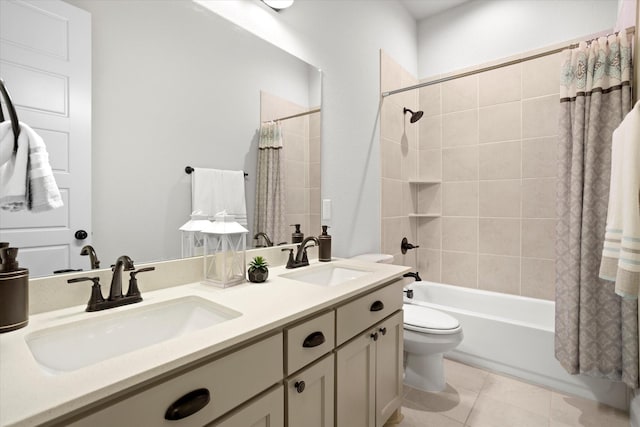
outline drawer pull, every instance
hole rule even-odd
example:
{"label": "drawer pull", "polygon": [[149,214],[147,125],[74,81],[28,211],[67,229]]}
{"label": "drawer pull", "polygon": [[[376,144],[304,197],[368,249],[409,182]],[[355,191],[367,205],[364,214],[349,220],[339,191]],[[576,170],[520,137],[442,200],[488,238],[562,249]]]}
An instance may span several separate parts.
{"label": "drawer pull", "polygon": [[383,327],[379,329],[379,331],[383,336],[386,335],[387,331],[386,327]]}
{"label": "drawer pull", "polygon": [[384,309],[384,305],[382,301],[378,300],[377,300],[371,305],[370,310],[372,312],[380,311]]}
{"label": "drawer pull", "polygon": [[172,421],[183,419],[197,412],[206,406],[210,401],[210,393],[208,389],[204,388],[199,388],[201,389],[194,390],[181,397],[171,404],[165,413],[165,419]]}
{"label": "drawer pull", "polygon": [[376,331],[375,333],[373,333],[369,336],[375,341],[379,340],[378,339],[378,334]]}
{"label": "drawer pull", "polygon": [[325,343],[326,340],[324,335],[321,331],[317,331],[312,333],[304,339],[303,346],[305,348],[311,348],[316,347],[324,343]]}
{"label": "drawer pull", "polygon": [[299,381],[294,384],[294,386],[295,388],[298,393],[302,393],[305,389],[306,384],[305,383],[304,381]]}

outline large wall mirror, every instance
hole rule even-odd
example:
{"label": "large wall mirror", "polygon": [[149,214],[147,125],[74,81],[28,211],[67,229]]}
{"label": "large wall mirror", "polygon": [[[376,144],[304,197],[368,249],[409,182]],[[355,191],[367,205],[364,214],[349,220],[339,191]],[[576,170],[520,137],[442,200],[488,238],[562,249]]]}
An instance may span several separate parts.
{"label": "large wall mirror", "polygon": [[[103,0],[67,0],[66,3],[91,13],[91,77],[92,81],[91,200],[92,222],[89,240],[105,268],[126,253],[138,263],[181,258],[181,237],[178,228],[187,221],[191,212],[191,175],[185,173],[185,166],[244,171],[248,174],[245,181],[248,227],[247,246],[255,244],[253,227],[260,121],[275,121],[321,108],[321,74],[319,70],[190,1],[172,0],[153,2],[142,0],[117,1]],[[302,115],[304,121],[282,120],[283,128],[297,143],[287,152],[286,134],[284,143],[287,203],[286,222],[301,223],[305,234],[318,234],[320,201],[320,113]],[[25,265],[35,277],[51,274],[51,270],[40,271],[32,265]],[[90,269],[87,256],[69,268]],[[25,112],[16,96],[17,112]],[[83,244],[79,243],[70,249],[77,252]]]}

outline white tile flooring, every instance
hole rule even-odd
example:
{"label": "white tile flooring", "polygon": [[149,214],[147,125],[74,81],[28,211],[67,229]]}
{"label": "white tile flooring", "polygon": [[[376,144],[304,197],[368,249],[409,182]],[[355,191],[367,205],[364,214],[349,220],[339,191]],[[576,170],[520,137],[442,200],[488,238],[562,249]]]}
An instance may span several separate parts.
{"label": "white tile flooring", "polygon": [[628,413],[589,400],[566,395],[501,375],[472,367],[445,359],[445,376],[447,380],[447,387],[443,392],[435,393],[424,392],[405,386],[402,413],[405,417],[398,427],[564,427],[575,426],[598,427],[629,427]]}

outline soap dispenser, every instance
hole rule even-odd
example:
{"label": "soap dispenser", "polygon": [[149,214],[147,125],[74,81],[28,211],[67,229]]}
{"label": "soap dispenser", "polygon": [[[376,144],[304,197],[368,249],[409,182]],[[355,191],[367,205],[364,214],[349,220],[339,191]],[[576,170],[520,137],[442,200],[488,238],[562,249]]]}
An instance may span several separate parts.
{"label": "soap dispenser", "polygon": [[20,268],[16,259],[19,248],[10,248],[8,243],[0,242],[0,333],[12,331],[26,326],[28,322],[28,312],[29,308],[28,295],[29,274],[28,269]]}
{"label": "soap dispenser", "polygon": [[323,224],[322,228],[322,232],[320,236],[318,236],[319,246],[319,255],[318,260],[324,262],[331,261],[331,246],[332,238],[327,232],[328,226]]}
{"label": "soap dispenser", "polygon": [[292,239],[291,243],[301,243],[304,239],[304,235],[301,231],[300,229],[301,225],[299,224],[292,224],[291,226],[295,226],[295,230],[292,234]]}

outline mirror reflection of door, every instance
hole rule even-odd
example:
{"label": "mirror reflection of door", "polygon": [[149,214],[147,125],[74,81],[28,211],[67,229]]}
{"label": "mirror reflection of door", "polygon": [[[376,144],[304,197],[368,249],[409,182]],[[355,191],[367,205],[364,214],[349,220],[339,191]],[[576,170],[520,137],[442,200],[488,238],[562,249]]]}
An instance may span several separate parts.
{"label": "mirror reflection of door", "polygon": [[[80,247],[91,242],[91,180],[86,178],[91,176],[91,15],[62,1],[55,0],[47,2],[31,1],[0,1],[0,73],[10,93],[20,120],[33,128],[44,139],[54,174],[65,205],[55,210],[35,214],[27,211],[11,212],[0,210],[0,240],[10,242],[11,246],[21,248],[17,259],[22,267],[29,268],[31,276],[47,275],[61,269],[89,269],[88,259],[80,256]],[[84,230],[87,236],[84,240],[74,237],[78,230]]]}

